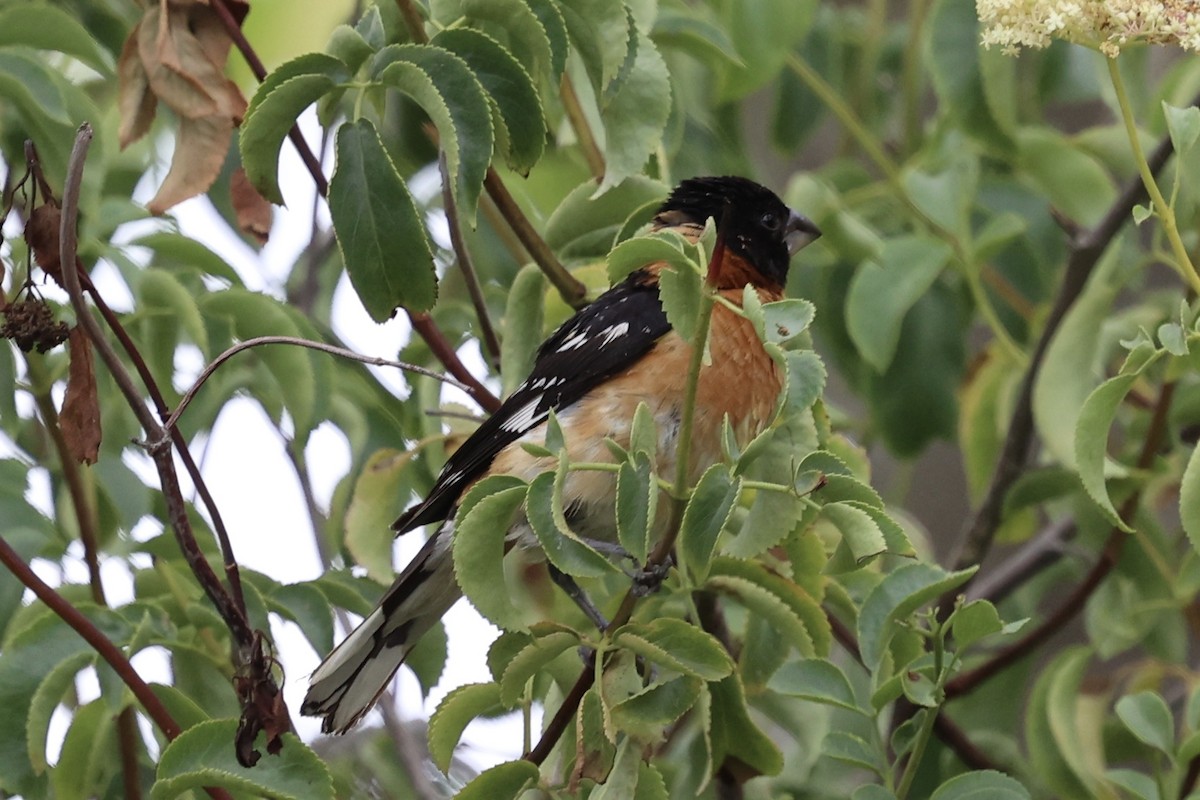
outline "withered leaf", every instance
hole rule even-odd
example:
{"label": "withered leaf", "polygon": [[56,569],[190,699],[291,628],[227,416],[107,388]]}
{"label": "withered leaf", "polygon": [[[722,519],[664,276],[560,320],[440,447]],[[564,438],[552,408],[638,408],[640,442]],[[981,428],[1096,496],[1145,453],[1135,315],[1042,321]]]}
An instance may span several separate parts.
{"label": "withered leaf", "polygon": [[59,423],[69,454],[77,460],[89,464],[96,463],[102,436],[97,385],[90,342],[81,327],[77,326],[71,330],[68,340],[69,368],[68,379],[62,409],[59,416]]}
{"label": "withered leaf", "polygon": [[241,166],[232,173],[230,187],[231,203],[236,215],[238,224],[242,231],[253,237],[261,244],[265,244],[268,240],[273,217],[273,208],[271,203],[264,198],[250,182]]}
{"label": "withered leaf", "polygon": [[[205,0],[161,0],[150,4],[125,44],[118,70],[121,86],[119,103],[122,148],[147,132],[158,100],[164,102],[181,120],[171,167],[162,187],[148,206],[151,213],[160,214],[179,202],[208,190],[218,175],[231,142],[233,128],[240,123],[248,104],[238,87],[224,75],[224,67],[232,42],[216,13]],[[244,2],[228,2],[239,23],[248,8]]]}
{"label": "withered leaf", "polygon": [[61,262],[59,244],[61,213],[58,207],[50,203],[45,203],[35,208],[30,214],[24,232],[25,239],[32,252],[37,263],[43,271],[61,285]]}

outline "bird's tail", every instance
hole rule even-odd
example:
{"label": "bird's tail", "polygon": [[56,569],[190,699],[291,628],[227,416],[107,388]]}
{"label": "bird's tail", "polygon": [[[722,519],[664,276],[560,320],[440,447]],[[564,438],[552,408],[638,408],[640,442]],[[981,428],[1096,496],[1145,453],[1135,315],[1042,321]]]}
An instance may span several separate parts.
{"label": "bird's tail", "polygon": [[311,676],[309,690],[301,706],[301,714],[323,717],[322,732],[345,733],[371,708],[420,637],[442,617],[462,594],[455,580],[450,548],[453,520],[444,524],[426,543],[388,590],[375,610],[330,653]]}

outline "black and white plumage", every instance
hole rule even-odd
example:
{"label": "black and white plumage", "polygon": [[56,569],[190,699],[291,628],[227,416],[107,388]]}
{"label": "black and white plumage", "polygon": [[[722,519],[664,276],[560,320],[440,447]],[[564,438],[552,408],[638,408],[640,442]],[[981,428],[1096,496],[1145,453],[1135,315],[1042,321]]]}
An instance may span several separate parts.
{"label": "black and white plumage", "polygon": [[[659,299],[656,264],[637,270],[567,321],[539,347],[530,375],[497,410],[450,456],[429,494],[395,521],[393,528],[401,533],[425,524],[443,522],[386,593],[379,606],[314,670],[301,712],[323,718],[322,731],[345,732],[368,711],[418,639],[460,598],[450,552],[457,504],[468,487],[492,472],[531,477],[552,465],[521,450],[520,440],[540,442],[550,410],[557,412],[568,440],[568,454],[574,463],[605,459],[604,437],[627,442],[631,417],[638,402],[648,401],[662,431],[677,426],[689,345],[673,334]],[[717,219],[727,246],[727,299],[740,304],[742,286],[750,282],[766,300],[781,297],[791,255],[820,234],[812,223],[789,209],[771,191],[740,177],[688,179],[675,189],[656,215],[655,228],[673,227],[694,238],[709,218]],[[698,398],[712,405],[692,453],[702,459],[719,457],[718,424],[727,415],[750,436],[767,423],[781,384],[774,363],[765,355],[749,323],[721,307],[716,308],[711,342],[714,359],[725,352],[727,364],[702,371]],[[606,473],[570,473],[563,499],[582,516],[581,527],[590,534],[611,527],[612,480]],[[660,455],[675,448],[670,435],[660,443]],[[723,348],[714,339],[728,330]]]}

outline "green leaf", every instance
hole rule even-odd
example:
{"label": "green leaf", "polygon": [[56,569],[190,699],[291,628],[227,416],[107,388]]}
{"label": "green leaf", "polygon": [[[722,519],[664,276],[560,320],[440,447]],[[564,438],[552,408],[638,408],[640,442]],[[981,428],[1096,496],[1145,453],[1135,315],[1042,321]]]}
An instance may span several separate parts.
{"label": "green leaf", "polygon": [[387,321],[401,305],[413,311],[428,310],[437,297],[437,284],[432,255],[420,211],[394,166],[372,124],[365,119],[342,125],[337,134],[337,167],[330,182],[329,199],[330,213],[349,277],[361,302],[376,322]]}
{"label": "green leaf", "polygon": [[750,510],[739,532],[723,550],[727,555],[737,558],[754,558],[782,541],[795,529],[802,514],[804,503],[802,499],[793,494],[773,491],[758,490],[750,506]]}
{"label": "green leaf", "polygon": [[907,618],[921,606],[960,586],[977,571],[977,567],[949,573],[938,566],[922,563],[901,565],[872,589],[863,602],[858,621],[858,639],[864,662],[873,670],[879,666],[885,650],[896,630],[896,623]]}
{"label": "green leaf", "polygon": [[1182,478],[1179,491],[1179,512],[1183,528],[1195,550],[1200,551],[1200,447],[1194,447],[1188,459]]}
{"label": "green leaf", "polygon": [[500,685],[496,683],[476,683],[461,686],[451,691],[440,703],[430,719],[428,736],[430,755],[436,765],[445,773],[449,770],[455,749],[467,725],[477,717],[492,713],[504,707],[501,703]]}
{"label": "green leaf", "polygon": [[1115,703],[1115,711],[1118,717],[1136,738],[1142,742],[1161,751],[1169,756],[1175,753],[1175,721],[1169,708],[1161,695],[1150,691],[1143,691],[1136,694],[1124,696]]}
{"label": "green leaf", "polygon": [[763,318],[763,330],[766,342],[783,346],[792,341],[807,329],[815,317],[815,306],[807,300],[793,298],[767,303],[761,307]]}
{"label": "green leaf", "polygon": [[46,755],[47,738],[52,715],[69,688],[74,688],[75,677],[82,669],[95,663],[97,656],[95,652],[83,651],[68,657],[48,671],[33,694],[28,715],[25,720],[25,728],[29,759],[35,774],[43,774],[48,766]]}
{"label": "green leaf", "polygon": [[879,264],[871,259],[862,263],[851,282],[846,303],[846,320],[847,332],[864,359],[879,372],[883,372],[891,363],[899,341],[902,321],[913,305],[929,288],[950,259],[951,249],[945,242],[911,234],[890,240],[882,252]]}
{"label": "green leaf", "polygon": [[1169,134],[1171,139],[1175,154],[1181,158],[1187,154],[1200,136],[1200,108],[1193,106],[1182,108],[1175,107],[1163,101],[1162,106]]}
{"label": "green leaf", "polygon": [[[563,199],[547,220],[544,233],[547,244],[563,257],[606,257],[613,249],[614,238],[629,216],[630,209],[652,204],[659,204],[667,195],[668,187],[661,182],[635,174],[601,196],[594,197],[596,185],[593,180],[588,180],[572,189]],[[610,268],[610,279],[614,271]],[[635,263],[630,269],[640,265]]]}
{"label": "green leaf", "polygon": [[516,654],[509,662],[503,673],[500,683],[500,699],[504,707],[510,708],[516,706],[523,696],[527,682],[540,670],[564,652],[580,645],[580,637],[572,631],[558,630],[547,635],[538,637]]}
{"label": "green leaf", "polygon": [[589,796],[589,800],[627,800],[634,797],[639,779],[639,767],[641,763],[641,749],[633,738],[624,738],[616,751],[611,770],[600,785]]}
{"label": "green leaf", "polygon": [[480,82],[463,59],[444,49],[430,45],[389,45],[375,56],[368,71],[375,79],[408,95],[424,109],[438,130],[440,144],[444,151],[454,197],[463,218],[473,225],[484,178],[492,156],[494,141],[490,106]]}
{"label": "green leaf", "polygon": [[255,92],[240,127],[239,145],[243,166],[250,181],[266,199],[281,206],[284,202],[278,185],[277,164],[282,143],[299,116],[304,110],[338,85],[352,79],[349,70],[340,60],[322,53],[306,53],[278,67],[270,73]]}
{"label": "green leaf", "polygon": [[455,796],[457,800],[516,800],[523,792],[528,785],[536,784],[539,774],[537,766],[528,760],[518,760],[500,764],[481,773],[472,780]]}
{"label": "green leaf", "polygon": [[588,74],[597,97],[603,96],[625,65],[631,50],[637,47],[636,37],[632,36],[629,13],[624,3],[607,2],[603,0],[562,0],[560,7],[569,37]]}
{"label": "green leaf", "polygon": [[[377,49],[367,40],[361,31],[345,23],[335,27],[325,48],[325,52],[341,61],[351,72],[356,72]],[[373,24],[380,24],[378,7],[371,7],[358,24],[368,28]]]}
{"label": "green leaf", "polygon": [[112,722],[112,711],[103,700],[96,700],[76,710],[59,754],[59,767],[51,771],[50,776],[55,798],[66,800],[78,800],[98,796],[117,771],[119,763]]}
{"label": "green leaf", "polygon": [[[1118,768],[1105,770],[1105,778],[1111,783],[1131,794],[1135,800],[1162,800],[1162,796],[1153,777],[1130,769]],[[1187,795],[1189,800],[1196,800],[1195,792]]]}
{"label": "green leaf", "polygon": [[48,122],[66,126],[72,123],[63,90],[47,67],[33,56],[32,51],[11,48],[0,51],[0,97],[7,97],[30,120],[43,119]]}
{"label": "green leaf", "polygon": [[876,749],[859,736],[843,731],[832,731],[825,739],[821,747],[823,754],[838,761],[854,766],[864,768],[881,776],[886,772],[881,756]]}
{"label": "green leaf", "polygon": [[556,4],[547,0],[464,0],[459,4],[449,4],[450,16],[439,21],[448,26],[461,20],[469,25],[476,25],[480,22],[491,23],[499,27],[506,38],[505,43],[520,64],[526,65],[531,75],[540,77],[557,90],[559,79],[564,67],[569,47],[567,33],[561,12]]}
{"label": "green leaf", "polygon": [[[605,135],[605,173],[596,194],[601,194],[632,176],[639,174],[648,158],[660,145],[671,107],[671,88],[669,71],[652,40],[641,30],[636,31],[636,57],[627,75],[600,112]],[[594,4],[613,5],[607,0],[586,0]]]}
{"label": "green leaf", "polygon": [[826,380],[826,369],[820,357],[813,350],[785,352],[786,378],[787,383],[784,397],[783,414],[785,420],[808,410],[819,398],[824,389]]}
{"label": "green leaf", "polygon": [[739,67],[720,70],[718,88],[718,101],[725,102],[740,99],[769,82],[778,72],[811,28],[818,4],[812,0],[744,0],[719,4],[717,8],[719,26],[727,32],[742,63]]}
{"label": "green leaf", "polygon": [[271,610],[296,623],[316,651],[320,653],[329,652],[333,646],[333,608],[323,592],[310,583],[295,583],[279,587],[268,599]]}
{"label": "green leaf", "polygon": [[167,231],[159,231],[138,238],[130,242],[130,246],[142,246],[152,249],[154,256],[152,265],[188,272],[197,270],[201,273],[221,279],[236,287],[243,286],[240,276],[222,257],[197,240],[180,234]]}
{"label": "green leaf", "polygon": [[931,796],[929,800],[1029,800],[1031,796],[1028,790],[1013,778],[993,770],[981,770],[958,775],[938,787]]}
{"label": "green leaf", "polygon": [[[220,317],[228,318],[237,337],[243,341],[265,335],[284,335],[302,338],[302,331],[280,302],[264,294],[240,289],[229,289],[202,297],[199,304],[201,313],[207,318]],[[318,401],[314,365],[309,352],[299,347],[278,344],[254,347],[254,355],[261,360],[276,382],[294,422],[297,438],[303,441],[317,421],[314,417]]]}
{"label": "green leaf", "polygon": [[169,800],[189,790],[209,786],[217,786],[270,798],[304,800],[334,797],[333,782],[327,769],[319,757],[292,733],[283,734],[283,748],[279,754],[264,756],[252,769],[238,764],[233,744],[238,726],[237,719],[204,721],[188,729],[164,748],[157,767],[156,780],[151,793],[153,800]]}
{"label": "green leaf", "polygon": [[[632,462],[626,461],[621,463],[618,472],[616,490],[616,522],[619,544],[639,563],[645,562],[648,553],[651,533],[655,519],[659,491],[656,478],[650,458],[643,450],[636,450]],[[639,404],[639,411],[645,408],[644,404]],[[637,427],[637,414],[633,427]]]}
{"label": "green leaf", "polygon": [[530,372],[534,362],[534,355],[543,338],[544,305],[543,300],[546,282],[543,271],[533,263],[522,268],[514,278],[508,292],[501,343],[500,364],[504,395],[509,396]]}
{"label": "green leaf", "polygon": [[25,2],[10,5],[0,11],[0,46],[15,45],[60,52],[72,56],[105,76],[111,75],[114,66],[112,56],[96,40],[81,23],[80,18],[55,5],[39,2]]}
{"label": "green leaf", "polygon": [[525,176],[540,158],[544,150],[547,130],[541,101],[530,75],[511,53],[490,36],[475,30],[460,28],[440,31],[430,43],[448,50],[463,59],[479,81],[492,107],[498,114],[501,124],[497,132],[509,167]]}
{"label": "green leaf", "polygon": [[841,533],[842,540],[848,547],[856,564],[860,565],[887,550],[887,544],[882,531],[875,521],[864,509],[845,503],[829,503],[822,506],[821,515]]}
{"label": "green leaf", "polygon": [[715,464],[704,472],[685,508],[679,534],[677,549],[681,569],[685,570],[697,584],[703,583],[708,573],[718,537],[730,517],[740,490],[740,478],[733,478],[725,465]]}
{"label": "green leaf", "polygon": [[713,764],[721,764],[728,755],[734,757],[755,773],[766,775],[778,775],[784,765],[784,759],[778,746],[756,726],[749,716],[744,690],[739,676],[736,672],[721,681],[709,684],[712,699],[711,716],[718,724],[714,725],[712,731]]}
{"label": "green leaf", "polygon": [[712,635],[682,620],[668,617],[660,617],[648,623],[631,623],[620,628],[613,636],[614,644],[623,647],[652,662],[672,670],[708,681],[719,680],[729,675],[733,668],[733,661],[720,643]]}
{"label": "green leaf", "polygon": [[1110,521],[1122,530],[1130,533],[1133,529],[1121,519],[1109,496],[1105,480],[1105,469],[1108,435],[1118,408],[1137,379],[1137,372],[1113,377],[1096,388],[1085,402],[1080,412],[1075,432],[1075,453],[1081,481],[1088,494]]}
{"label": "green leaf", "polygon": [[703,307],[703,279],[696,265],[689,260],[664,268],[659,274],[660,301],[669,322],[674,330],[684,341],[692,343],[699,328],[700,313]]}
{"label": "green leaf", "polygon": [[952,632],[956,646],[960,652],[981,639],[1000,632],[1005,628],[994,605],[986,600],[980,599],[967,603],[955,611],[952,617]]}
{"label": "green leaf", "polygon": [[666,728],[688,711],[697,701],[702,683],[700,679],[690,676],[679,676],[654,685],[614,705],[610,710],[611,724],[618,730],[642,742],[654,743],[663,740]]}
{"label": "green leaf", "polygon": [[607,257],[607,272],[610,283],[615,284],[625,279],[629,274],[650,264],[662,262],[683,270],[689,270],[698,273],[698,266],[691,255],[686,252],[684,240],[674,232],[665,231],[632,238],[619,244],[610,251]]}
{"label": "green leaf", "polygon": [[687,52],[702,64],[738,67],[742,65],[733,42],[725,30],[706,14],[704,7],[677,8],[660,4],[651,32],[652,39],[662,48]]}
{"label": "green leaf", "polygon": [[527,487],[523,485],[500,488],[507,482],[488,479],[477,484],[467,496],[473,501],[469,509],[460,507],[453,546],[453,557],[457,582],[471,602],[482,615],[503,629],[516,630],[524,627],[522,617],[513,604],[506,587],[503,565],[507,531],[515,514],[526,496]]}
{"label": "green leaf", "polygon": [[808,658],[790,662],[783,665],[768,682],[768,688],[782,694],[862,713],[863,709],[856,700],[852,687],[840,667],[825,659]]}
{"label": "green leaf", "polygon": [[610,573],[615,568],[608,560],[570,530],[565,518],[561,490],[556,484],[556,473],[545,472],[538,475],[529,485],[526,503],[526,516],[549,562],[562,572],[575,577],[599,577]]}
{"label": "green leaf", "polygon": [[392,558],[394,532],[389,527],[406,505],[411,494],[412,477],[410,468],[414,452],[383,448],[370,455],[355,481],[352,496],[345,514],[345,545],[357,564],[366,568],[368,576],[381,583],[389,583],[394,577]]}
{"label": "green leaf", "polygon": [[150,683],[150,687],[176,722],[184,730],[211,718],[194,700],[177,687],[158,683]]}
{"label": "green leaf", "polygon": [[[727,577],[749,582],[757,589],[762,589],[783,605],[787,612],[781,615],[775,603],[760,603],[748,594],[733,591],[746,606],[768,618],[797,647],[803,657],[827,657],[832,643],[832,630],[827,616],[818,601],[804,588],[792,581],[768,570],[761,563],[719,556],[712,563],[710,585],[714,578]],[[795,621],[802,627],[801,636],[793,637]]]}
{"label": "green leaf", "polygon": [[1064,796],[1092,796],[1098,793],[1104,768],[1104,756],[1100,725],[1092,726],[1087,713],[1089,706],[1103,714],[1108,699],[1088,698],[1079,691],[1091,657],[1091,651],[1085,647],[1072,647],[1064,651],[1050,664],[1043,667],[1030,699],[1026,722],[1030,756],[1035,768],[1055,793]]}
{"label": "green leaf", "polygon": [[1116,195],[1116,190],[1109,172],[1090,154],[1056,131],[1025,126],[1018,132],[1019,164],[1023,172],[1045,195],[1053,206],[1073,221],[1085,226],[1095,225],[1105,214]]}
{"label": "green leaf", "polygon": [[162,384],[169,386],[174,372],[174,356],[178,338],[175,332],[181,328],[206,357],[210,354],[208,334],[193,291],[188,289],[172,272],[156,268],[147,268],[139,274],[136,286],[139,299],[138,307],[143,323],[143,334],[145,342],[152,354],[156,354],[157,373]]}

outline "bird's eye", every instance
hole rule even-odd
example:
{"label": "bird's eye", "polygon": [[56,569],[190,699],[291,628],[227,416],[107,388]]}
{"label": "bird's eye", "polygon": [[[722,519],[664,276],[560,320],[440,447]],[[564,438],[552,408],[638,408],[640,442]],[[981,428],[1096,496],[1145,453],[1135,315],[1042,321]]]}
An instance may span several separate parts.
{"label": "bird's eye", "polygon": [[774,212],[768,212],[761,217],[760,224],[765,230],[773,232],[778,230],[780,226],[780,219]]}

